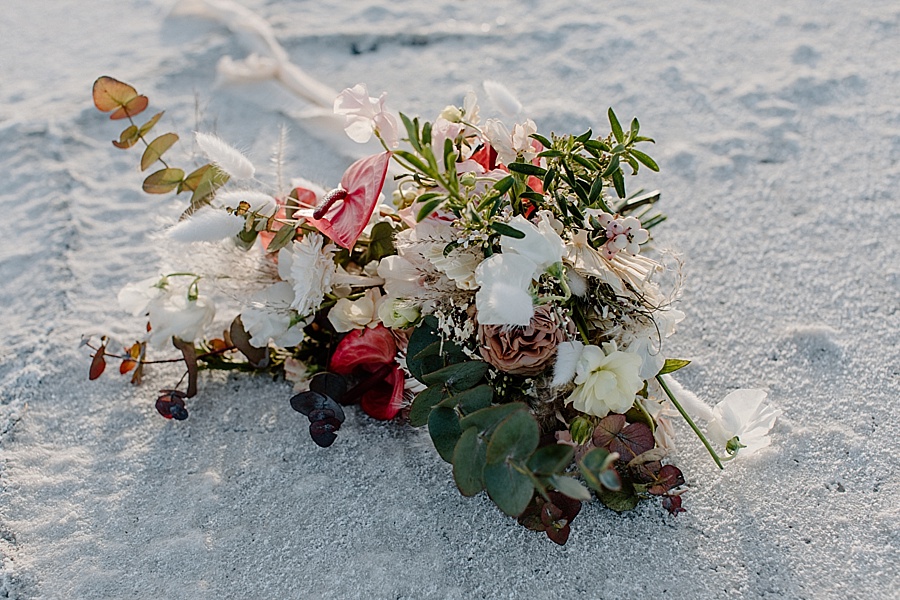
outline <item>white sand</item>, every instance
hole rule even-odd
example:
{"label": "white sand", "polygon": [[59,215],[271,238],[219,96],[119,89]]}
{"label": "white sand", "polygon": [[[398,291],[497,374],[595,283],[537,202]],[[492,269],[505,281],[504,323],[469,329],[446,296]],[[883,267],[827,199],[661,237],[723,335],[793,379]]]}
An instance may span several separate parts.
{"label": "white sand", "polygon": [[[136,390],[113,373],[89,384],[87,354],[76,347],[82,333],[110,332],[125,343],[141,324],[117,309],[114,295],[125,282],[152,274],[158,258],[149,234],[179,213],[182,200],[142,195],[136,155],[110,146],[119,131],[90,105],[90,83],[104,73],[131,82],[167,114],[162,125],[187,137],[193,128],[215,129],[263,164],[283,122],[290,125],[290,174],[336,182],[348,158],[311,138],[311,129],[293,119],[304,106],[275,85],[214,89],[214,66],[222,54],[245,55],[246,43],[220,25],[196,19],[166,18],[168,3],[127,0],[22,0],[0,11],[0,313],[4,327],[0,352],[0,598],[163,598],[890,598],[899,586],[900,526],[897,411],[900,385],[900,8],[895,1],[856,3],[784,2],[620,4],[602,14],[595,2],[496,2],[317,2],[242,0],[271,22],[292,60],[335,89],[364,80],[373,92],[385,89],[392,107],[429,117],[487,79],[498,79],[516,92],[543,132],[603,128],[609,104],[655,137],[662,173],[642,181],[662,190],[669,219],[657,238],[686,256],[688,281],[681,308],[689,314],[674,342],[678,355],[695,360],[680,381],[711,403],[738,387],[764,387],[784,414],[776,426],[772,449],[719,472],[685,426],[679,463],[690,483],[685,514],[673,519],[652,502],[622,517],[593,502],[579,517],[563,549],[503,516],[485,498],[462,499],[424,431],[374,422],[352,410],[336,444],[326,451],[310,443],[304,418],[290,409],[286,385],[247,377],[205,376],[186,423],[165,422],[152,408],[156,390],[178,378],[176,369],[158,369]],[[188,163],[188,141],[172,154]]]}

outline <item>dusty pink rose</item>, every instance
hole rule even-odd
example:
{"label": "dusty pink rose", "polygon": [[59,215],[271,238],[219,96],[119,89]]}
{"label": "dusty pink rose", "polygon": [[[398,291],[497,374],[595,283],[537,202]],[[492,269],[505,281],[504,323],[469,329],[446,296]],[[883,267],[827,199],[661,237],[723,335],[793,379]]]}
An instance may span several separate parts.
{"label": "dusty pink rose", "polygon": [[539,374],[552,364],[558,344],[566,338],[566,331],[555,316],[549,306],[545,305],[536,308],[530,324],[524,327],[512,327],[501,325],[479,325],[478,337],[482,359],[504,372],[517,375],[530,376]]}

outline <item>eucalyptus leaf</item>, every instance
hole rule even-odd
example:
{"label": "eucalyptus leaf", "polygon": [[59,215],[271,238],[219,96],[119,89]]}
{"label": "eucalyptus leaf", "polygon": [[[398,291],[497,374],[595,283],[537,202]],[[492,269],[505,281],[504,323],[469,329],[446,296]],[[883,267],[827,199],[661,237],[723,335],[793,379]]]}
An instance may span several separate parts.
{"label": "eucalyptus leaf", "polygon": [[174,133],[166,133],[154,139],[145,149],[141,159],[141,170],[144,171],[155,162],[160,159],[165,152],[179,139],[178,135]]}
{"label": "eucalyptus leaf", "polygon": [[606,470],[612,468],[612,465],[615,460],[615,455],[610,454],[608,451],[602,448],[594,448],[579,460],[577,462],[580,473],[590,487],[597,491],[601,491],[605,489],[601,477],[601,473]]}
{"label": "eucalyptus leaf", "polygon": [[517,517],[526,509],[534,493],[534,484],[530,477],[516,470],[514,466],[504,462],[486,465],[483,472],[485,487],[489,496],[502,511],[510,516]]}
{"label": "eucalyptus leaf", "polygon": [[486,457],[488,464],[493,464],[511,459],[526,460],[536,449],[540,440],[540,429],[536,421],[528,410],[513,412],[498,425],[491,435],[488,444]]}
{"label": "eucalyptus leaf", "polygon": [[536,474],[548,475],[563,472],[571,462],[575,454],[575,450],[573,446],[566,444],[551,444],[538,449],[532,454],[527,463],[528,467]]}
{"label": "eucalyptus leaf", "polygon": [[141,188],[147,193],[154,194],[163,194],[175,190],[181,182],[184,177],[184,171],[177,168],[165,168],[149,175],[144,181]]}
{"label": "eucalyptus leaf", "polygon": [[462,433],[460,426],[458,414],[452,409],[439,407],[431,410],[428,419],[428,426],[429,432],[435,447],[442,459],[449,463],[452,463],[454,449]]}
{"label": "eucalyptus leaf", "polygon": [[561,493],[568,497],[576,500],[587,501],[591,501],[591,493],[586,487],[572,477],[561,475],[554,475],[549,478],[549,483]]}
{"label": "eucalyptus leaf", "polygon": [[622,512],[633,509],[637,506],[639,499],[635,492],[634,488],[631,484],[626,482],[621,489],[616,491],[605,489],[595,490],[598,498],[605,506],[617,512]]}
{"label": "eucalyptus leaf", "polygon": [[383,221],[375,224],[372,229],[369,244],[364,257],[364,264],[373,261],[378,261],[382,258],[396,253],[393,238],[394,230],[391,223]]}
{"label": "eucalyptus leaf", "polygon": [[453,408],[458,407],[465,414],[469,414],[490,406],[493,395],[493,388],[486,384],[484,384],[447,397],[438,404],[439,406]]}
{"label": "eucalyptus leaf", "polygon": [[482,432],[490,432],[501,422],[510,415],[518,411],[528,411],[527,405],[520,402],[516,402],[493,406],[479,410],[461,419],[460,426],[464,429],[473,427]]}
{"label": "eucalyptus leaf", "polygon": [[479,382],[484,376],[488,369],[488,363],[481,361],[468,361],[454,364],[453,364],[433,372],[423,375],[423,382],[428,385],[432,385],[437,383],[442,384],[451,389],[459,391],[469,389]]}
{"label": "eucalyptus leaf", "polygon": [[485,467],[486,443],[480,432],[473,428],[464,430],[455,447],[453,455],[453,471],[454,479],[461,493],[465,496],[474,496],[484,488],[483,472]]}
{"label": "eucalyptus leaf", "polygon": [[444,389],[440,386],[432,386],[419,393],[414,399],[409,412],[409,424],[414,427],[419,427],[427,424],[432,408],[438,404],[447,397]]}

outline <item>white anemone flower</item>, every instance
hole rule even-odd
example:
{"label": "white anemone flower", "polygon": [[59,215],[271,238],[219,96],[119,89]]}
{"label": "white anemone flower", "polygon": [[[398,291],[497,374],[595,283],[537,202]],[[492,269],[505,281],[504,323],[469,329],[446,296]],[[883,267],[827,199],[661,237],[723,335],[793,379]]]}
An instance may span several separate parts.
{"label": "white anemone flower", "polygon": [[524,237],[519,239],[508,236],[501,237],[501,246],[503,253],[513,252],[519,255],[528,257],[542,273],[551,266],[561,261],[566,249],[564,242],[553,228],[548,219],[542,217],[537,226],[521,215],[517,215],[508,221],[508,225],[523,233]]}
{"label": "white anemone flower", "polygon": [[121,308],[135,316],[146,314],[151,303],[158,299],[166,293],[164,289],[159,286],[160,276],[155,276],[136,282],[132,282],[125,285],[120,291],[117,296],[118,302]]}
{"label": "white anemone flower", "polygon": [[291,347],[300,344],[305,336],[303,330],[305,323],[293,323],[295,314],[291,309],[291,305],[294,299],[294,290],[289,282],[278,282],[252,295],[248,306],[244,307],[241,313],[241,320],[247,332],[251,335],[250,344],[255,347],[266,347],[270,340],[280,347]]}
{"label": "white anemone flower", "polygon": [[153,301],[148,305],[149,315],[149,321],[151,329],[148,341],[153,347],[162,349],[174,336],[186,342],[193,342],[212,321],[215,315],[215,307],[212,301],[201,296],[192,301],[186,294],[176,293],[166,293]]}
{"label": "white anemone flower", "polygon": [[475,270],[475,278],[480,287],[475,298],[478,322],[483,325],[512,325],[525,326],[529,325],[534,315],[533,299],[530,290],[536,265],[530,258],[513,253],[494,255],[483,261]]}
{"label": "white anemone flower", "polygon": [[584,346],[576,366],[575,381],[576,387],[566,401],[579,411],[601,417],[611,413],[624,413],[633,406],[637,392],[643,387],[644,381],[639,374],[641,360],[638,355],[618,350],[615,342],[606,342],[602,348],[592,345]]}
{"label": "white anemone flower", "polygon": [[768,393],[758,389],[739,389],[730,393],[712,409],[712,418],[708,424],[709,437],[715,442],[724,446],[736,436],[741,446],[740,455],[751,454],[769,445],[771,440],[768,435],[778,417],[782,414],[781,410],[770,407],[764,403]]}
{"label": "white anemone flower", "polygon": [[358,84],[351,88],[344,89],[334,101],[334,114],[345,116],[345,131],[352,140],[359,143],[367,143],[376,131],[390,148],[399,146],[398,126],[396,118],[384,108],[386,93],[382,93],[379,98],[370,97],[365,84]]}

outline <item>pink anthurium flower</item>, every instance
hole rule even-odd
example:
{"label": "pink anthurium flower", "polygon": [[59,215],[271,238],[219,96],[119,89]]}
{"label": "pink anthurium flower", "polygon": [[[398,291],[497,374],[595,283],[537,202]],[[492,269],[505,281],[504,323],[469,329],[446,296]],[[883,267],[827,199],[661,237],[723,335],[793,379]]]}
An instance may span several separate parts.
{"label": "pink anthurium flower", "polygon": [[396,342],[390,330],[379,324],[377,327],[351,331],[342,339],[330,361],[329,370],[342,375],[353,375],[360,379],[359,383],[348,391],[341,401],[346,402],[358,399],[364,412],[377,419],[389,420],[395,417],[402,407],[405,378],[403,372],[394,360],[397,350]]}
{"label": "pink anthurium flower", "polygon": [[388,151],[356,161],[348,168],[343,176],[339,187],[327,194],[308,222],[339,245],[347,249],[352,249],[368,223],[375,209],[383,187],[392,152]]}

